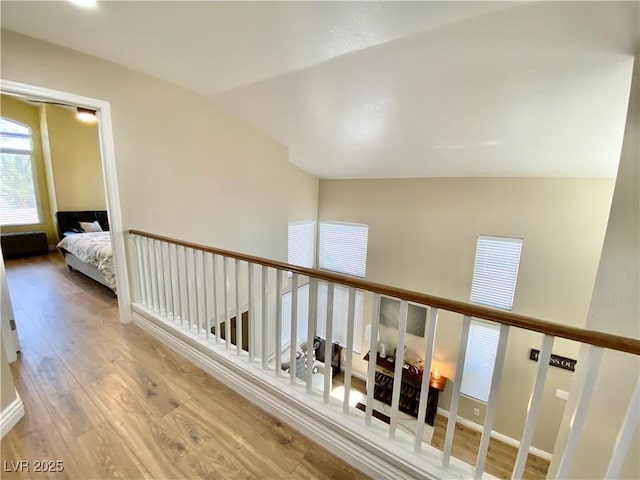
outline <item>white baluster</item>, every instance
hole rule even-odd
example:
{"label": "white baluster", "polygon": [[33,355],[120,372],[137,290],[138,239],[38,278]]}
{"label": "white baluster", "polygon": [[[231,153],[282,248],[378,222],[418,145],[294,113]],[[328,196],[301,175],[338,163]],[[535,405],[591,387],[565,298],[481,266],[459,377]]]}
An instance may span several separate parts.
{"label": "white baluster", "polygon": [[292,284],[291,291],[292,295],[291,306],[291,326],[290,330],[291,334],[290,343],[290,383],[295,385],[296,379],[296,365],[297,343],[297,321],[298,299],[298,273],[292,273]]}
{"label": "white baluster", "polygon": [[352,372],[353,350],[354,327],[355,301],[355,289],[351,287],[349,289],[348,305],[347,328],[347,337],[346,356],[344,378],[344,388],[343,411],[344,414],[348,414],[350,407],[349,402],[350,396]]}
{"label": "white baluster", "polygon": [[370,426],[372,417],[375,383],[376,364],[378,352],[378,331],[380,312],[380,294],[373,294],[373,308],[371,320],[370,333],[369,358],[367,373],[367,391],[365,415],[365,425]]}
{"label": "white baluster", "polygon": [[190,272],[190,281],[191,285],[190,290],[190,301],[191,325],[190,332],[198,334],[200,327],[200,321],[198,308],[199,300],[198,277],[197,262],[196,255],[197,251],[194,249],[190,249],[190,260],[189,258],[190,266],[189,270]]}
{"label": "white baluster", "polygon": [[248,333],[249,343],[248,347],[249,351],[249,361],[253,364],[256,346],[255,343],[255,314],[254,309],[253,286],[253,263],[247,263],[248,285],[248,325],[249,331]]}
{"label": "white baluster", "polygon": [[627,411],[613,448],[613,453],[611,459],[604,477],[608,479],[619,478],[622,466],[627,456],[628,451],[634,437],[637,433],[640,425],[640,380],[639,380],[632,395]]}
{"label": "white baluster", "polygon": [[206,291],[204,287],[205,276],[204,263],[204,252],[200,250],[194,250],[194,256],[196,287],[197,318],[197,325],[198,323],[197,333],[198,337],[203,335],[203,331],[206,327],[205,298],[205,293]]}
{"label": "white baluster", "polygon": [[149,248],[148,252],[149,256],[149,269],[151,278],[152,292],[152,309],[157,312],[159,312],[158,285],[158,278],[156,269],[155,252],[155,239],[149,239]]}
{"label": "white baluster", "polygon": [[150,272],[149,262],[148,245],[148,238],[144,237],[141,240],[142,253],[143,267],[145,279],[145,287],[146,291],[145,295],[147,308],[152,309],[152,292]]}
{"label": "white baluster", "polygon": [[169,247],[169,262],[171,281],[173,312],[173,323],[181,322],[181,304],[179,284],[178,255],[178,246],[172,243]]}
{"label": "white baluster", "polygon": [[161,251],[162,243],[158,240],[154,240],[154,253],[156,265],[156,270],[158,289],[158,312],[163,315],[166,315],[165,295],[164,284],[164,277],[162,269],[162,249]]}
{"label": "white baluster", "polygon": [[512,479],[521,479],[523,474],[536,425],[538,416],[541,408],[546,379],[549,368],[549,362],[554,341],[554,337],[550,335],[544,335],[538,361],[538,365],[537,372],[527,409],[527,417],[514,468],[512,475]]}
{"label": "white baluster", "polygon": [[453,443],[461,386],[465,360],[470,327],[471,317],[465,315],[463,318],[463,324],[455,375],[455,381],[453,386],[449,417],[447,425],[443,455],[443,466],[448,468],[449,466]]}
{"label": "white baluster", "polygon": [[484,470],[489,443],[497,406],[500,387],[503,371],[505,357],[509,331],[509,326],[501,323],[500,327],[498,344],[489,396],[481,440],[477,458],[475,473],[475,479],[480,479]]}
{"label": "white baluster", "polygon": [[231,344],[230,339],[231,331],[230,324],[231,312],[229,311],[228,292],[229,288],[228,267],[228,257],[224,256],[223,259],[223,269],[224,293],[223,297],[225,317],[224,319],[225,331],[225,335],[226,349],[229,350]]}
{"label": "white baluster", "polygon": [[[268,321],[268,295],[267,291],[268,283],[268,267],[263,266],[261,267],[262,273],[262,304],[261,327],[262,336],[261,341],[261,346],[262,368],[267,369],[267,355]],[[278,270],[276,270],[276,277],[278,281],[280,276]],[[276,294],[276,304],[279,305],[277,300],[278,296]],[[278,374],[278,370],[276,370],[276,374]]]}
{"label": "white baluster", "polygon": [[177,258],[178,262],[179,282],[179,287],[181,303],[180,307],[181,315],[181,320],[180,325],[184,328],[189,321],[188,304],[188,291],[186,265],[186,251],[184,246],[180,246],[177,252],[178,254]]}
{"label": "white baluster", "polygon": [[163,241],[161,244],[162,272],[164,289],[165,305],[165,315],[169,318],[173,309],[171,287],[170,280],[170,273],[168,255],[169,244]]}
{"label": "white baluster", "polygon": [[313,278],[309,278],[309,287],[308,322],[307,353],[307,366],[306,391],[308,394],[312,394],[313,380],[313,361],[315,357],[315,352],[313,347],[317,328],[317,312],[318,286],[317,279]]}
{"label": "white baluster", "polygon": [[242,335],[243,331],[242,324],[242,315],[240,295],[240,275],[241,271],[240,260],[236,259],[234,260],[235,268],[235,293],[236,315],[236,340],[237,354],[240,355],[242,351]]}
{"label": "white baluster", "polygon": [[209,340],[211,333],[211,287],[212,283],[211,276],[211,260],[212,254],[208,252],[203,252],[203,278],[204,300],[205,330],[205,338]]}
{"label": "white baluster", "polygon": [[601,362],[604,348],[600,347],[591,346],[589,350],[588,362],[584,379],[578,398],[578,402],[569,425],[570,429],[564,451],[561,457],[557,473],[557,478],[568,478],[569,474],[578,445],[586,420]]}
{"label": "white baluster", "polygon": [[332,349],[333,331],[333,323],[334,317],[333,313],[334,307],[334,282],[328,282],[327,287],[327,303],[326,310],[327,314],[326,321],[325,344],[325,367],[324,390],[324,404],[329,402],[332,379],[332,357],[333,353]]}
{"label": "white baluster", "polygon": [[215,340],[218,345],[220,342],[221,333],[219,308],[218,299],[218,265],[218,256],[214,254],[212,256],[212,278],[213,300],[213,310],[215,329]]}
{"label": "white baluster", "polygon": [[421,383],[420,398],[418,412],[418,420],[416,423],[416,435],[414,451],[419,454],[422,448],[424,430],[424,424],[425,422],[429,391],[431,366],[435,342],[435,338],[437,323],[438,309],[434,307],[429,307],[430,315],[425,341],[425,355],[423,369],[423,375]]}
{"label": "white baluster", "polygon": [[192,254],[193,250],[189,248],[185,248],[184,252],[185,268],[185,280],[187,304],[187,327],[189,332],[191,332],[193,327],[193,323],[197,318],[197,316],[194,307],[195,289],[193,279],[194,281]]}
{"label": "white baluster", "polygon": [[141,238],[134,234],[133,238],[136,249],[136,255],[138,271],[139,300],[142,305],[146,305],[147,303],[146,297],[144,268],[144,264],[142,255]]}
{"label": "white baluster", "polygon": [[408,312],[408,303],[405,299],[400,301],[400,310],[398,330],[396,351],[394,359],[395,364],[392,397],[391,414],[389,436],[391,439],[395,439],[397,426],[399,403],[402,379],[404,356],[404,350],[406,327]]}
{"label": "white baluster", "polygon": [[[276,270],[276,283],[275,290],[276,288],[275,303],[276,308],[275,325],[275,375],[279,377],[282,369],[282,361],[281,357],[282,353],[282,314],[283,316],[282,307],[282,270]],[[265,339],[265,346],[266,344],[266,337]]]}

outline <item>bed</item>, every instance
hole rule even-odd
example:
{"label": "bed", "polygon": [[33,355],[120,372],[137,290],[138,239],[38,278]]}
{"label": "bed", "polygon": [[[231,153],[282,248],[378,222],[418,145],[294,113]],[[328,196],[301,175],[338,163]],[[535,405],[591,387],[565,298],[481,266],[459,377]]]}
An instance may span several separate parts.
{"label": "bed", "polygon": [[115,272],[107,211],[62,211],[56,213],[58,232],[60,240],[57,247],[62,254],[69,269],[78,271],[116,292]]}

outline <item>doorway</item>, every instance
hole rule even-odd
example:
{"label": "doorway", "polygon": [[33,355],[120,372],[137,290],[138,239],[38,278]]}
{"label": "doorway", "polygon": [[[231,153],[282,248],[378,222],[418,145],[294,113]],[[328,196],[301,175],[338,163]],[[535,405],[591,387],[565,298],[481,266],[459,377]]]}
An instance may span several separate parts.
{"label": "doorway", "polygon": [[20,97],[34,101],[39,101],[45,103],[57,103],[91,110],[95,111],[98,121],[98,136],[101,159],[107,210],[108,212],[118,294],[118,305],[120,321],[124,323],[130,323],[130,295],[126,257],[125,240],[125,233],[123,229],[117,177],[110,104],[105,101],[41,87],[10,81],[0,80],[0,93],[15,97]]}

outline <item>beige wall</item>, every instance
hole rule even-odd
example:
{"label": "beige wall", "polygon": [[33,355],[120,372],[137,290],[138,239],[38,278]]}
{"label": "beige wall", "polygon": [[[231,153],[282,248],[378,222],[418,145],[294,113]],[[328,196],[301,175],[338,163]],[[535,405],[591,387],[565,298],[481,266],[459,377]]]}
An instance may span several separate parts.
{"label": "beige wall", "polygon": [[39,200],[42,223],[33,225],[10,227],[2,227],[2,232],[12,232],[36,230],[43,230],[47,235],[47,240],[50,245],[55,245],[58,239],[55,227],[53,223],[50,208],[42,145],[40,129],[40,124],[39,111],[38,107],[28,104],[5,95],[1,95],[0,100],[0,116],[28,125],[31,130],[37,192]]}
{"label": "beige wall", "polygon": [[[614,183],[613,179],[494,178],[440,179],[386,180],[321,180],[320,185],[319,219],[367,223],[369,227],[367,279],[462,301],[469,301],[477,236],[481,234],[519,237],[524,239],[520,270],[513,312],[576,326],[584,326],[604,236]],[[541,335],[511,329],[504,378],[494,429],[513,438],[520,438],[530,391],[538,364],[528,359],[529,349],[540,347]],[[556,388],[568,389],[573,376],[572,372],[551,368],[542,413],[542,423],[536,432],[533,445],[551,453],[565,402],[553,396]],[[441,314],[438,326],[435,360],[442,373],[450,379],[454,376],[461,324],[460,316]],[[481,424],[485,405],[465,397],[461,402],[460,415]],[[557,354],[576,359],[578,346],[558,339],[553,350]],[[413,355],[422,350],[423,339],[409,335],[409,348]],[[381,337],[388,347],[395,344],[395,332],[385,330]],[[440,406],[448,410],[451,384],[440,399]],[[364,373],[366,364],[358,358],[354,362],[355,368]],[[473,416],[473,407],[481,408],[481,417]]]}
{"label": "beige wall", "polygon": [[[600,330],[633,338],[640,338],[640,152],[640,56],[636,56],[627,121],[619,170],[602,254],[586,324],[586,328]],[[637,356],[619,353],[606,352],[600,370],[600,375],[596,383],[592,404],[569,478],[603,478],[611,456],[617,435],[630,401],[631,393],[640,376],[640,362]],[[619,478],[640,479],[640,438],[636,427],[635,437],[629,448],[629,455]],[[578,392],[572,391],[572,400],[563,419],[553,462],[550,467],[550,472],[556,472],[571,418],[574,411]],[[580,357],[585,364],[588,351],[585,347]],[[635,405],[636,411],[640,405]]]}
{"label": "beige wall", "polygon": [[3,30],[1,46],[2,78],[65,91],[109,101],[112,109],[114,139],[124,227],[139,229],[215,246],[282,260],[287,258],[287,225],[289,221],[316,217],[318,179],[289,164],[287,149],[245,122],[228,114],[206,98],[173,85],[123,67],[44,42]]}
{"label": "beige wall", "polygon": [[75,113],[67,109],[53,105],[44,105],[43,110],[43,127],[46,131],[43,135],[49,142],[49,150],[48,154],[55,187],[54,192],[57,211],[72,210],[106,210],[106,203],[97,123],[87,123],[77,120]]}
{"label": "beige wall", "polygon": [[16,393],[10,368],[4,350],[3,342],[0,339],[0,413],[11,404],[16,399]]}

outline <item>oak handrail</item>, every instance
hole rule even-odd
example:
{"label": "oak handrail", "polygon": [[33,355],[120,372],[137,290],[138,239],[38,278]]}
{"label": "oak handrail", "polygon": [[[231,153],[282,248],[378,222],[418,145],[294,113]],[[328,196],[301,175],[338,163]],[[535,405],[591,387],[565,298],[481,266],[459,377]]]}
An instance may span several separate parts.
{"label": "oak handrail", "polygon": [[240,260],[269,267],[344,285],[437,308],[494,322],[597,346],[623,352],[640,355],[640,340],[599,331],[564,325],[548,321],[482,306],[426,294],[373,282],[342,274],[297,266],[286,263],[199,244],[134,229],[130,229],[129,234],[145,237]]}

